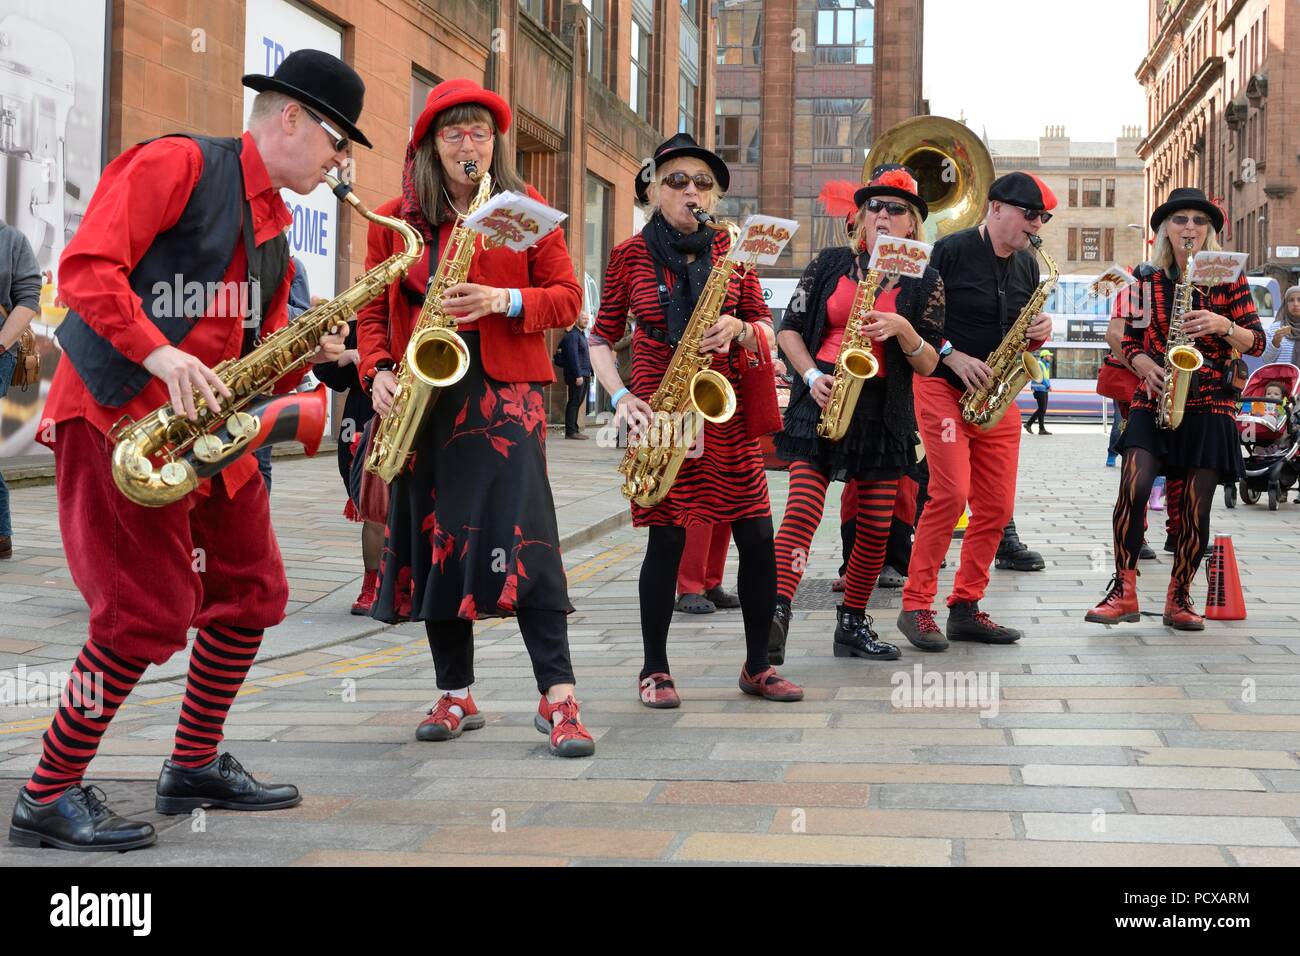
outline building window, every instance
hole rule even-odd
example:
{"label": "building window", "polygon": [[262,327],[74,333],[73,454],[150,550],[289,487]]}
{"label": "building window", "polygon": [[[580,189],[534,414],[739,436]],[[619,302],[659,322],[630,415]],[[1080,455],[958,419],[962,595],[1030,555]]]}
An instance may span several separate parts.
{"label": "building window", "polygon": [[583,4],[589,15],[587,39],[587,54],[589,75],[605,83],[604,69],[605,55],[605,25],[608,0],[583,0]]}
{"label": "building window", "polygon": [[1070,178],[1068,184],[1068,207],[1078,207],[1078,192],[1079,180],[1076,178]]}
{"label": "building window", "polygon": [[1074,261],[1078,259],[1078,228],[1072,227],[1068,229],[1067,242],[1067,260]]}
{"label": "building window", "polygon": [[716,62],[720,65],[756,65],[761,63],[761,49],[762,25],[760,0],[747,0],[742,5],[721,7],[718,12],[718,40]]}
{"label": "building window", "polygon": [[530,14],[541,23],[544,13],[544,0],[519,0],[519,7]]}
{"label": "building window", "polygon": [[871,98],[800,98],[795,101],[794,124],[794,163],[799,164],[821,163],[836,164],[861,164],[872,139]]}
{"label": "building window", "polygon": [[1114,246],[1115,230],[1112,226],[1104,229],[1103,238],[1103,259],[1107,262],[1113,262],[1115,258],[1115,250]]}
{"label": "building window", "polygon": [[1116,203],[1116,180],[1112,178],[1108,178],[1104,180],[1105,192],[1105,206],[1109,208],[1114,208]]}
{"label": "building window", "polygon": [[838,64],[869,65],[874,62],[874,3],[870,0],[800,0],[796,23],[810,41],[812,62],[819,64]]}
{"label": "building window", "polygon": [[631,22],[630,91],[629,104],[632,110],[644,119],[649,120],[648,103],[650,47],[651,28],[643,24],[634,16]]}
{"label": "building window", "polygon": [[716,152],[726,163],[757,163],[759,159],[760,135],[760,102],[756,99],[718,98],[716,102],[715,143]]}
{"label": "building window", "polygon": [[697,88],[683,72],[679,76],[679,132],[696,136]]}
{"label": "building window", "polygon": [[584,265],[584,298],[586,306],[593,316],[597,313],[599,306],[600,285],[603,280],[604,265],[609,251],[609,223],[610,185],[588,173],[585,186]]}
{"label": "building window", "polygon": [[1082,184],[1083,185],[1082,202],[1082,207],[1101,207],[1102,194],[1101,179],[1083,179]]}
{"label": "building window", "polygon": [[693,23],[698,23],[699,17],[699,0],[680,0],[683,18]]}
{"label": "building window", "polygon": [[408,135],[413,131],[415,124],[425,107],[428,96],[439,82],[435,77],[415,68],[412,73],[411,84],[411,98]]}

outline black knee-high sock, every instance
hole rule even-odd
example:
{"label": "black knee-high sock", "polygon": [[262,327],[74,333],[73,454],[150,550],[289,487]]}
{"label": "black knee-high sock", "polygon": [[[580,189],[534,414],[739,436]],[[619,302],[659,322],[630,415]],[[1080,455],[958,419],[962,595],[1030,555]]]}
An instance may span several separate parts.
{"label": "black knee-high sock", "polygon": [[1115,559],[1116,571],[1136,569],[1146,530],[1146,505],[1156,476],[1157,460],[1144,449],[1132,448],[1124,451],[1119,492],[1113,515]]}
{"label": "black knee-high sock", "polygon": [[[642,679],[653,673],[668,673],[667,636],[674,609],[677,576],[686,538],[685,528],[677,526],[651,526],[649,530],[646,552],[640,572],[639,587],[640,609],[644,654],[644,665],[640,675]],[[767,618],[770,625],[771,611]]]}
{"label": "black knee-high sock", "polygon": [[746,639],[746,670],[752,677],[769,668],[767,645],[776,599],[777,577],[773,528],[770,516],[733,522],[732,531],[739,558],[737,579]]}

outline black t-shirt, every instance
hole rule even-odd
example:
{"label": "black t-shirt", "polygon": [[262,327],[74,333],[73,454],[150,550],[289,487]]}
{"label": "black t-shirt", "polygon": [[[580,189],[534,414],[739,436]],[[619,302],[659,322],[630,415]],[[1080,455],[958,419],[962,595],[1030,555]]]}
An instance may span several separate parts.
{"label": "black t-shirt", "polygon": [[[997,257],[987,236],[976,226],[944,237],[935,244],[930,265],[939,272],[944,284],[946,300],[944,335],[956,350],[984,360],[995,350],[1037,286],[1041,274],[1036,255],[1030,250],[1017,251],[1005,259]],[[934,374],[943,378],[959,390],[966,390],[960,379],[942,360]]]}

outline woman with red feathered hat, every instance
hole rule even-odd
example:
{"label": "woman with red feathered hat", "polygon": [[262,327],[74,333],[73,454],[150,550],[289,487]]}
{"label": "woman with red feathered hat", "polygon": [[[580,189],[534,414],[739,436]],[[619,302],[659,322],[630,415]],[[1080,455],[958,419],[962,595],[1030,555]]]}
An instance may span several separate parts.
{"label": "woman with red feathered hat", "polygon": [[[457,383],[440,391],[421,428],[410,464],[392,483],[378,594],[371,616],[391,623],[407,619],[424,621],[442,696],[416,731],[418,740],[446,741],[486,723],[468,691],[473,681],[473,621],[487,617],[516,616],[542,696],[535,725],[550,738],[550,751],[566,758],[593,754],[593,739],[580,722],[567,636],[568,594],[545,458],[546,414],[542,387],[555,379],[544,330],[570,326],[579,312],[581,294],[562,232],[556,229],[522,252],[476,245],[466,282],[449,287],[441,302],[471,353],[469,370]],[[467,79],[453,79],[434,87],[414,128],[403,168],[401,196],[378,207],[379,215],[399,216],[424,234],[428,257],[358,315],[359,370],[379,417],[390,411],[396,385],[395,373],[457,217],[466,214],[478,187],[464,169],[469,161],[491,174],[493,186],[545,200],[515,174],[503,136],[512,120],[504,99]],[[392,256],[403,240],[392,229],[370,225],[366,269]]]}
{"label": "woman with red feathered hat", "polygon": [[[788,502],[776,541],[778,594],[769,643],[769,658],[781,663],[791,617],[791,603],[806,564],[809,547],[822,516],[829,482],[857,480],[857,523],[846,575],[844,603],[838,608],[833,654],[876,660],[896,660],[899,648],[880,640],[864,610],[882,569],[899,479],[916,461],[917,436],[912,394],[912,374],[928,375],[937,365],[944,320],[944,289],[937,272],[927,267],[921,279],[891,277],[884,282],[862,328],[871,343],[879,372],[864,382],[846,435],[834,443],[817,435],[818,422],[831,394],[837,358],[858,287],[879,237],[918,238],[928,211],[911,170],[893,164],[876,168],[870,181],[854,192],[851,244],[824,249],[808,266],[793,296],[776,339],[795,374],[783,430],[775,439],[776,454],[791,463]],[[841,216],[831,183],[822,198],[828,212]]]}

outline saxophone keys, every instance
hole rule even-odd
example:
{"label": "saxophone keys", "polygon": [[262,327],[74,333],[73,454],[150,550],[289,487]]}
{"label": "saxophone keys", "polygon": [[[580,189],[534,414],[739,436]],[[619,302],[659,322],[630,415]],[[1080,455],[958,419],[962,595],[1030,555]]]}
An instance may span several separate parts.
{"label": "saxophone keys", "polygon": [[193,451],[196,458],[200,461],[208,464],[216,462],[221,458],[224,447],[223,443],[213,434],[203,434],[196,439],[193,445]]}
{"label": "saxophone keys", "polygon": [[166,486],[175,487],[184,484],[188,478],[188,472],[184,465],[178,462],[173,461],[164,464],[160,470],[160,479]]}
{"label": "saxophone keys", "polygon": [[152,470],[152,465],[146,456],[136,454],[125,459],[125,465],[130,477],[139,480],[146,480],[151,476]]}
{"label": "saxophone keys", "polygon": [[256,435],[260,427],[257,419],[246,412],[234,412],[226,422],[226,428],[233,439],[249,439]]}

